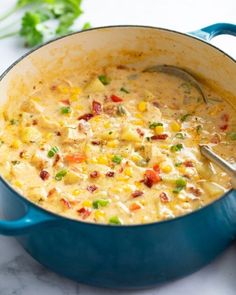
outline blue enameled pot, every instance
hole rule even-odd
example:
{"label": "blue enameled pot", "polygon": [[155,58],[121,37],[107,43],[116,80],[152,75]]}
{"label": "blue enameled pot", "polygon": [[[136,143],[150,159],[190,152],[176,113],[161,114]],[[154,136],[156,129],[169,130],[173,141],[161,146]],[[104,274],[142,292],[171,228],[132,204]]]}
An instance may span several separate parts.
{"label": "blue enameled pot", "polygon": [[[219,199],[201,209],[189,214],[173,219],[155,223],[141,225],[119,226],[96,224],[77,221],[62,217],[49,212],[33,204],[14,190],[5,179],[0,178],[0,189],[1,205],[7,221],[0,221],[0,234],[14,236],[29,254],[42,264],[55,272],[79,282],[103,287],[118,288],[141,288],[150,286],[187,275],[199,269],[207,264],[223,251],[234,240],[236,233],[236,191],[231,190]],[[119,59],[122,64],[140,60],[144,57],[156,62],[180,65],[208,79],[233,95],[232,104],[236,106],[236,62],[222,51],[207,43],[214,36],[225,33],[236,35],[236,26],[229,24],[216,24],[195,32],[190,35],[159,28],[136,26],[120,26],[94,29],[73,34],[50,42],[32,51],[13,64],[0,78],[0,91],[3,104],[8,95],[10,85],[15,78],[15,92],[19,81],[26,84],[33,78],[39,68],[49,72],[55,69],[56,62],[63,57],[60,67],[74,66],[76,58],[80,62],[85,64],[100,62],[113,61]],[[143,54],[133,54],[135,51]]]}

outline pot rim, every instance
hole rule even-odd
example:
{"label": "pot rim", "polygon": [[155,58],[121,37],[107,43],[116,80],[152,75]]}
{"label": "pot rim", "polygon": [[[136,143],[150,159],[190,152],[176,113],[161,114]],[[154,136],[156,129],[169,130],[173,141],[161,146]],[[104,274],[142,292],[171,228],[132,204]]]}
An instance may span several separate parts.
{"label": "pot rim", "polygon": [[[20,199],[24,202],[40,211],[44,214],[50,215],[66,221],[81,223],[84,225],[99,227],[107,227],[118,228],[118,229],[149,226],[154,226],[174,222],[181,219],[185,218],[203,211],[226,198],[230,194],[235,190],[231,189],[217,199],[210,203],[189,213],[184,214],[173,218],[164,220],[141,224],[122,224],[118,226],[117,225],[97,223],[78,220],[58,214],[54,212],[48,210],[38,205],[30,200],[25,196],[19,192],[6,180],[0,174],[0,181],[4,185],[13,193]],[[51,40],[32,49],[27,52],[20,57],[7,68],[0,76],[0,83],[4,78],[16,65],[36,51],[46,46],[59,40],[65,39],[78,34],[84,34],[90,31],[97,31],[105,29],[128,28],[132,28],[149,29],[158,30],[166,32],[170,32],[186,37],[194,39],[207,45],[218,51],[231,60],[236,64],[236,60],[231,56],[212,44],[207,42],[206,41],[195,36],[190,34],[177,31],[170,29],[159,27],[150,26],[142,25],[112,25],[110,26],[105,26],[97,27],[82,31],[77,31],[64,36],[61,36]]]}

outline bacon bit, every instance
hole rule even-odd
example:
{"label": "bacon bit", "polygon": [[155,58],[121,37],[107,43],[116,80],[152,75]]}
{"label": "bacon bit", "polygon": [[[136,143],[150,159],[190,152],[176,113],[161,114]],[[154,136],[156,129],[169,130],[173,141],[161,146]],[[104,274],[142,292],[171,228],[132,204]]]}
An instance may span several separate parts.
{"label": "bacon bit", "polygon": [[90,177],[93,178],[97,178],[101,175],[100,174],[98,171],[94,171],[90,173]]}
{"label": "bacon bit", "polygon": [[170,201],[169,197],[168,196],[165,192],[163,192],[159,195],[161,202],[166,203]]}
{"label": "bacon bit", "polygon": [[45,181],[46,180],[48,179],[50,175],[46,170],[42,170],[40,173],[40,178]]}
{"label": "bacon bit", "polygon": [[38,122],[35,118],[32,122],[32,126],[33,124],[34,126],[38,124]]}
{"label": "bacon bit", "polygon": [[130,211],[133,211],[141,209],[141,206],[140,205],[136,203],[132,203],[129,207]]}
{"label": "bacon bit", "polygon": [[88,187],[87,185],[87,190],[92,193],[99,188],[95,185],[89,185]]}
{"label": "bacon bit", "polygon": [[116,115],[117,111],[117,106],[113,104],[111,105],[104,106],[103,110],[104,112],[105,113],[109,115]]}
{"label": "bacon bit", "polygon": [[137,133],[141,136],[144,136],[144,132],[139,128],[136,129]]}
{"label": "bacon bit", "polygon": [[55,159],[53,165],[53,167],[55,167],[62,157],[61,158],[60,154],[56,154]]}
{"label": "bacon bit", "polygon": [[61,198],[60,201],[63,205],[64,206],[68,208],[69,209],[72,207],[70,203],[67,199],[63,198]]}
{"label": "bacon bit", "polygon": [[101,143],[102,142],[98,140],[96,141],[95,141],[90,142],[94,145],[100,145]]}
{"label": "bacon bit", "polygon": [[160,168],[158,164],[156,164],[153,166],[153,170],[158,173],[160,173]]}
{"label": "bacon bit", "polygon": [[225,122],[228,122],[229,120],[229,115],[228,114],[224,114],[221,116],[221,120]]}
{"label": "bacon bit", "polygon": [[48,198],[52,196],[53,194],[57,193],[57,189],[55,188],[51,188],[53,189],[50,189],[47,196]]}
{"label": "bacon bit", "polygon": [[228,126],[228,124],[225,124],[219,127],[222,131],[223,131],[227,130]]}
{"label": "bacon bit", "polygon": [[137,190],[135,191],[131,194],[132,198],[135,198],[143,195],[145,193],[143,191]]}
{"label": "bacon bit", "polygon": [[92,110],[94,115],[98,115],[101,114],[102,110],[102,106],[101,103],[97,102],[98,101],[93,101],[92,104]]}
{"label": "bacon bit", "polygon": [[146,186],[150,188],[155,184],[161,181],[161,178],[158,173],[152,170],[146,170],[145,175],[144,173],[144,178],[143,182]]}
{"label": "bacon bit", "polygon": [[155,107],[159,108],[160,106],[159,102],[155,101],[152,102],[152,103]]}
{"label": "bacon bit", "polygon": [[115,95],[111,95],[111,97],[110,97],[113,102],[122,102],[123,100],[123,99]]}
{"label": "bacon bit", "polygon": [[193,162],[191,160],[187,160],[183,163],[185,167],[194,167]]}
{"label": "bacon bit", "polygon": [[82,120],[89,121],[94,115],[90,113],[88,113],[83,115],[79,117],[78,116],[78,120]]}
{"label": "bacon bit", "polygon": [[110,171],[109,170],[106,174],[107,177],[114,177],[115,173],[116,172]]}
{"label": "bacon bit", "polygon": [[82,218],[82,219],[86,219],[91,213],[92,211],[90,209],[82,207],[81,209],[77,210],[77,211]]}
{"label": "bacon bit", "polygon": [[154,140],[164,140],[168,138],[168,134],[158,134],[160,135],[155,135],[151,136],[151,139]]}
{"label": "bacon bit", "polygon": [[218,134],[214,134],[210,140],[210,142],[216,144],[220,143],[221,139],[220,141],[220,136]]}
{"label": "bacon bit", "polygon": [[192,187],[189,187],[188,190],[189,192],[198,197],[201,196],[202,193],[200,189]]}
{"label": "bacon bit", "polygon": [[25,151],[21,151],[19,154],[20,159],[21,158],[24,158]]}
{"label": "bacon bit", "polygon": [[49,88],[53,91],[57,90],[57,86],[55,85],[53,85]]}
{"label": "bacon bit", "polygon": [[70,104],[70,103],[69,99],[64,99],[66,100],[61,100],[62,103],[69,106]]}
{"label": "bacon bit", "polygon": [[61,132],[57,131],[56,134],[57,136],[61,136]]}
{"label": "bacon bit", "polygon": [[84,162],[86,159],[85,155],[84,155],[80,153],[75,153],[77,154],[69,154],[65,156],[65,159],[69,164],[80,163]]}

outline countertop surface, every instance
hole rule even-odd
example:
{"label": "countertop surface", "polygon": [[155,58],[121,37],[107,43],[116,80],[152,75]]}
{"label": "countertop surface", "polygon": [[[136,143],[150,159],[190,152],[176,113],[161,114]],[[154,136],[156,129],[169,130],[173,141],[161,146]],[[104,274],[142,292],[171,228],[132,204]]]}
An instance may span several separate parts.
{"label": "countertop surface", "polygon": [[[236,294],[236,244],[231,245],[224,253],[209,265],[201,270],[185,278],[151,289],[139,291],[123,291],[99,289],[76,283],[61,277],[53,273],[46,269],[29,256],[13,238],[0,236],[0,295],[76,295],[76,294],[85,295],[93,294],[98,295],[114,294],[167,295],[177,294],[206,295],[232,295]],[[236,23],[236,0],[227,0],[223,1],[217,0],[196,1],[186,0],[147,0],[143,1],[139,0],[84,0],[83,8],[85,12],[80,22],[86,21],[90,21],[93,27],[97,26],[123,24],[136,24],[149,25],[168,28],[184,32],[192,31],[213,23],[220,22],[227,22]],[[24,47],[21,39],[15,37],[0,41],[0,72],[2,72],[14,61],[27,51]],[[236,38],[229,36],[221,36],[211,41],[214,45],[222,49],[235,58],[236,58]],[[0,0],[0,14],[15,1],[12,0]]]}

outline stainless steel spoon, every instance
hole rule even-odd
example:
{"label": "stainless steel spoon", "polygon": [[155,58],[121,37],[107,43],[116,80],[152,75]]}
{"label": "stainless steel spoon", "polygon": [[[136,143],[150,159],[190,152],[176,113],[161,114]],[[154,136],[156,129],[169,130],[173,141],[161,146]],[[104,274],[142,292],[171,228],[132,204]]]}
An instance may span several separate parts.
{"label": "stainless steel spoon", "polygon": [[207,105],[207,98],[202,88],[202,87],[195,77],[190,73],[182,68],[171,65],[155,65],[157,66],[150,67],[145,69],[143,72],[160,72],[164,73],[178,77],[194,86],[198,91],[201,95],[203,99],[203,100]]}
{"label": "stainless steel spoon", "polygon": [[213,162],[213,163],[217,165],[231,177],[231,183],[233,188],[236,189],[236,168],[235,168],[230,164],[210,149],[210,147],[206,145],[199,145],[201,153],[209,160]]}

